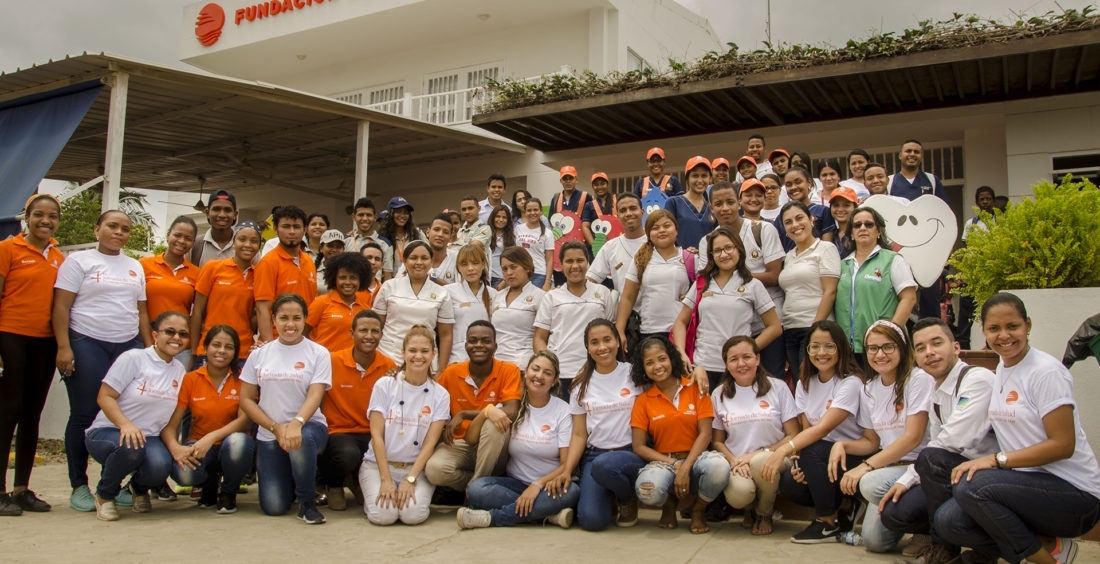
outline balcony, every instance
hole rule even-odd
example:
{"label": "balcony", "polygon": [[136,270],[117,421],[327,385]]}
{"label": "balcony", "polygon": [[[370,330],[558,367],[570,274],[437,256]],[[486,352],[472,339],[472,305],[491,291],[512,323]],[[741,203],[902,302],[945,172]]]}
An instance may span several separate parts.
{"label": "balcony", "polygon": [[401,98],[389,101],[366,105],[364,107],[373,110],[396,115],[442,126],[455,126],[469,123],[477,108],[483,101],[486,94],[484,88],[470,88],[446,92],[413,96],[407,92]]}

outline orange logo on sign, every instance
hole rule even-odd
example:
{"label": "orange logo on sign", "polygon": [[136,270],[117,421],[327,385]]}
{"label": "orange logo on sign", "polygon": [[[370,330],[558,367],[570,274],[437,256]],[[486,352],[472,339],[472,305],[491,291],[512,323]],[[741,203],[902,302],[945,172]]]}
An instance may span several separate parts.
{"label": "orange logo on sign", "polygon": [[195,35],[202,46],[210,46],[217,42],[220,37],[222,28],[225,22],[225,14],[221,6],[215,3],[209,3],[200,10],[195,26]]}
{"label": "orange logo on sign", "polygon": [[1016,403],[1019,399],[1019,395],[1017,391],[1013,390],[1006,395],[1005,402],[1008,406]]}

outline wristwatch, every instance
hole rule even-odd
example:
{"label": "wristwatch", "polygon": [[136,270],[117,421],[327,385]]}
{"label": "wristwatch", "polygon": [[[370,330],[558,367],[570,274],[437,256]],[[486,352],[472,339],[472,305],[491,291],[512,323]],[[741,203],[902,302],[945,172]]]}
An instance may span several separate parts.
{"label": "wristwatch", "polygon": [[300,424],[304,426],[306,422],[306,421],[303,417],[299,416],[296,416],[292,418],[292,419],[299,422]]}
{"label": "wristwatch", "polygon": [[406,481],[412,485],[416,485],[417,479],[417,477],[410,474],[405,477],[405,481]]}
{"label": "wristwatch", "polygon": [[997,467],[1001,469],[1007,469],[1007,461],[1008,463],[1007,452],[1001,451],[995,455],[995,459]]}

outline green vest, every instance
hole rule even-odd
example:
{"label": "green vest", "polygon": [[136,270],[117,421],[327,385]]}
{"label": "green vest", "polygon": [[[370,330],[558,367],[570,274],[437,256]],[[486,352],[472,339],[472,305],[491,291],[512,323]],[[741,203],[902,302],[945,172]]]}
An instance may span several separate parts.
{"label": "green vest", "polygon": [[842,326],[855,352],[862,353],[864,335],[869,326],[878,319],[892,319],[900,300],[893,287],[891,277],[891,266],[896,253],[890,250],[880,249],[875,252],[856,270],[854,253],[843,259],[834,311],[836,322]]}

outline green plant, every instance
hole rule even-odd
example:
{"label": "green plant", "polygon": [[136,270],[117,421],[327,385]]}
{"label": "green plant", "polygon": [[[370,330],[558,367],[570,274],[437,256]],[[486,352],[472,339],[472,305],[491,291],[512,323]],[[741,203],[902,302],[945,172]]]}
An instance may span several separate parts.
{"label": "green plant", "polygon": [[956,250],[948,263],[959,271],[950,278],[966,283],[960,293],[973,297],[979,306],[991,295],[1005,289],[1088,287],[1100,284],[1100,189],[1088,180],[1076,181],[1068,174],[1056,185],[1046,182],[1033,186],[1034,196],[1010,207],[995,217],[983,212],[980,218],[991,228],[987,231],[975,230],[970,233],[966,247]]}

